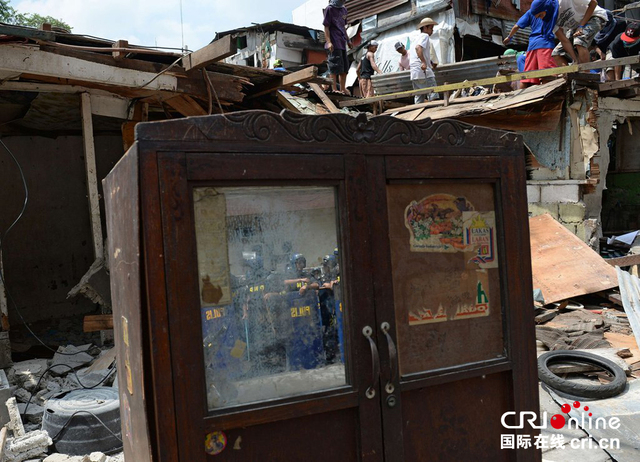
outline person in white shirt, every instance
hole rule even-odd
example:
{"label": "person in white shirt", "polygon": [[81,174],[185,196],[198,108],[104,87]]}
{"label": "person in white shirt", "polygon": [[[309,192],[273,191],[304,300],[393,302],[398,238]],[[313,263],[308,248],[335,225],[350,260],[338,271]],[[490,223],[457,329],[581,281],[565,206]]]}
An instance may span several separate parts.
{"label": "person in white shirt", "polygon": [[[438,24],[432,18],[424,18],[419,24],[418,29],[422,32],[415,47],[411,48],[410,65],[411,77],[412,85],[414,90],[437,86],[434,74],[432,68],[431,57],[430,36],[433,34],[434,26]],[[426,94],[414,95],[414,104],[424,103]]]}
{"label": "person in white shirt", "polygon": [[607,21],[607,14],[605,9],[598,6],[596,0],[559,0],[559,11],[554,32],[559,41],[552,53],[553,58],[558,66],[567,66],[569,56],[574,64],[590,62],[590,56],[589,49],[596,34],[603,28]]}

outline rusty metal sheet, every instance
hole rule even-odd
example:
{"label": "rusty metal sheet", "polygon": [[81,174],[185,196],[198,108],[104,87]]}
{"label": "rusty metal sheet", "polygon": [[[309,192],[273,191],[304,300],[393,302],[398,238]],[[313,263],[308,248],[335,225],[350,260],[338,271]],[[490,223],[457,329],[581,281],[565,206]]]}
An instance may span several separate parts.
{"label": "rusty metal sheet", "polygon": [[533,280],[533,288],[541,289],[546,303],[562,300],[577,296],[598,292],[618,286],[616,271],[598,254],[579,238],[548,214],[537,216],[529,219]]}
{"label": "rusty metal sheet", "polygon": [[408,0],[377,0],[373,2],[369,0],[347,0],[345,3],[348,13],[348,21],[352,22],[377,14],[381,13],[390,9],[408,2]]}
{"label": "rusty metal sheet", "polygon": [[471,0],[471,8],[473,13],[497,18],[516,21],[530,8],[532,1],[530,0],[521,0],[519,10],[517,7],[511,0]]}
{"label": "rusty metal sheet", "polygon": [[623,270],[619,267],[616,267],[617,276],[620,288],[620,295],[622,300],[623,306],[634,334],[637,344],[640,345],[640,279]]}

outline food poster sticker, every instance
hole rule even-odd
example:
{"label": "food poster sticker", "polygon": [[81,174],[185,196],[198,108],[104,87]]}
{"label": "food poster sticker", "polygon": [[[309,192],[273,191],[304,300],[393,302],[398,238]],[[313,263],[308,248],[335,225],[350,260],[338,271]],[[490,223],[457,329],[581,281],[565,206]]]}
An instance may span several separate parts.
{"label": "food poster sticker", "polygon": [[447,253],[463,251],[467,248],[464,242],[463,212],[473,211],[475,207],[464,197],[458,197],[447,194],[435,194],[423,198],[419,201],[413,201],[405,208],[405,224],[410,234],[410,252],[443,252]]}
{"label": "food poster sticker", "polygon": [[488,280],[488,272],[484,270],[464,270],[466,271],[441,273],[430,275],[427,280],[421,276],[411,280],[408,284],[407,302],[409,306],[408,315],[408,322],[410,326],[459,320],[468,318],[488,316],[490,311],[490,304]]}
{"label": "food poster sticker", "polygon": [[468,251],[473,253],[467,263],[478,265],[475,266],[483,269],[492,268],[498,268],[498,263],[496,237],[495,212],[486,212],[466,211],[462,215],[464,230],[463,236],[465,245]]}
{"label": "food poster sticker", "polygon": [[227,230],[227,223],[226,216],[227,212],[225,195],[219,193],[213,188],[196,188],[194,192],[194,206],[195,224],[200,290],[201,307],[230,305],[231,301],[230,275],[228,255]]}

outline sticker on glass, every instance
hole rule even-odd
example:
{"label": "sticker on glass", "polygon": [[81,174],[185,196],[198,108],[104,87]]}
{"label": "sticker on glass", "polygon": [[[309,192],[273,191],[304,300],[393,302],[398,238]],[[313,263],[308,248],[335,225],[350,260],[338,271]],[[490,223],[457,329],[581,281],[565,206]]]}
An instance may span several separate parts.
{"label": "sticker on glass", "polygon": [[207,434],[205,440],[205,452],[210,455],[217,455],[221,453],[226,447],[227,443],[227,438],[224,432],[218,431]]}
{"label": "sticker on glass", "polygon": [[423,198],[419,201],[413,201],[405,208],[405,224],[410,234],[410,251],[415,252],[444,252],[448,253],[464,251],[467,247],[464,241],[464,232],[463,213],[475,210],[473,206],[465,197],[458,197],[447,194],[435,194]]}
{"label": "sticker on glass", "polygon": [[468,263],[475,264],[481,268],[497,268],[498,264],[496,238],[495,215],[494,211],[488,212],[466,211],[462,215],[464,230],[464,243],[468,251],[473,253]]}

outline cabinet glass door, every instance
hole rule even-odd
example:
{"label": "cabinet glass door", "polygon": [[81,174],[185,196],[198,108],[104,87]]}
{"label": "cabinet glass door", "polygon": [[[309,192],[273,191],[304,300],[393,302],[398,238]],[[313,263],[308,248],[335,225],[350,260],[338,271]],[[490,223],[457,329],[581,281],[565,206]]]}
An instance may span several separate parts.
{"label": "cabinet glass door", "polygon": [[193,194],[203,332],[207,402],[210,410],[335,388],[346,384],[339,256],[335,189],[328,187],[256,187],[213,187],[195,188]]}

